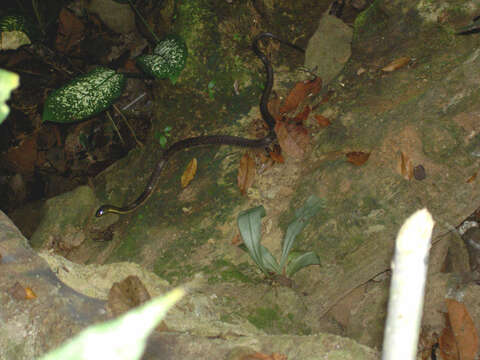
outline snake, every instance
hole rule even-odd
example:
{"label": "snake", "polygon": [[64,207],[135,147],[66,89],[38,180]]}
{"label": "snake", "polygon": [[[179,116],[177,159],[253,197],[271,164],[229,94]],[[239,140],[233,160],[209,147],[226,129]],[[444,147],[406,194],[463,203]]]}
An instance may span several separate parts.
{"label": "snake", "polygon": [[268,134],[262,138],[252,139],[228,135],[206,135],[187,138],[176,142],[166,149],[157,163],[142,193],[132,202],[122,207],[115,206],[110,204],[101,205],[96,212],[95,216],[100,217],[108,213],[123,214],[127,214],[135,211],[140,207],[145,204],[154,191],[157,185],[163,169],[169,160],[175,153],[188,148],[207,145],[228,145],[246,148],[258,148],[267,147],[276,140],[275,125],[275,120],[268,108],[268,101],[272,90],[274,79],[274,72],[271,64],[267,57],[259,48],[259,42],[263,39],[269,38],[277,41],[294,49],[304,53],[304,49],[292,43],[283,40],[268,32],[262,32],[254,38],[252,45],[252,49],[257,57],[261,60],[264,65],[266,73],[266,79],[259,106],[262,118],[268,126]]}

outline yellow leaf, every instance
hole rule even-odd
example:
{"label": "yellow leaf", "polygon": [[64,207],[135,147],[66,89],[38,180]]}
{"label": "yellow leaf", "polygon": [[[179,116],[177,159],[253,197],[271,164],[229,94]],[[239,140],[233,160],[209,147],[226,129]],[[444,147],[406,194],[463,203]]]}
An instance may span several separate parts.
{"label": "yellow leaf", "polygon": [[403,67],[409,63],[411,59],[409,58],[411,57],[402,57],[397,59],[396,59],[382,69],[382,71],[387,72],[391,72]]}
{"label": "yellow leaf", "polygon": [[189,184],[193,179],[196,173],[197,169],[197,162],[196,158],[193,158],[189,163],[181,178],[181,182],[182,188],[186,188]]}

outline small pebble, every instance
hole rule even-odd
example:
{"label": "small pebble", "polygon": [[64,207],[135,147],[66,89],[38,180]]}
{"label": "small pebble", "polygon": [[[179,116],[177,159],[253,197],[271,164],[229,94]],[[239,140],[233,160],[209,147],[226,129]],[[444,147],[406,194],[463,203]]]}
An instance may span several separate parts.
{"label": "small pebble", "polygon": [[426,174],[425,169],[423,166],[424,165],[419,165],[415,167],[414,167],[413,171],[414,177],[416,180],[420,180],[420,181],[425,179],[426,178]]}

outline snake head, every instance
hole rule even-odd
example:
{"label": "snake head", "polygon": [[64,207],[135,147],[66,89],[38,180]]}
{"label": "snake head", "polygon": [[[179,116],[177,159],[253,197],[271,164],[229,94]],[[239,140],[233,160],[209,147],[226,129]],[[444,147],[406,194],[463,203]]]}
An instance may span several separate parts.
{"label": "snake head", "polygon": [[95,214],[96,217],[100,217],[104,215],[106,212],[103,206],[102,206],[99,208],[98,209]]}

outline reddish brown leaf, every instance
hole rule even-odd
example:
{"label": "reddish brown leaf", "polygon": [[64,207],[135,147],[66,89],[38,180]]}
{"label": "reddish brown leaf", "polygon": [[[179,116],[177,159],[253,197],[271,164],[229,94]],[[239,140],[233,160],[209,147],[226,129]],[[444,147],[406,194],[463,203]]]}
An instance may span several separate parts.
{"label": "reddish brown leaf", "polygon": [[357,166],[360,166],[364,164],[368,159],[370,155],[370,153],[360,152],[350,152],[346,154],[347,160],[348,161],[353,164]]}
{"label": "reddish brown leaf", "polygon": [[240,164],[237,179],[239,188],[242,194],[245,195],[247,190],[253,183],[255,176],[256,171],[255,167],[255,163],[253,159],[246,152],[240,160]]}
{"label": "reddish brown leaf", "polygon": [[270,156],[273,161],[280,163],[284,163],[284,159],[282,155],[281,154],[281,150],[280,146],[277,145],[279,144],[276,144],[271,152],[270,151]]}
{"label": "reddish brown leaf", "polygon": [[84,36],[84,26],[82,22],[71,12],[65,8],[60,11],[59,18],[59,23],[57,36],[56,41],[56,49],[62,53],[73,53],[73,49],[79,49],[80,43]]}
{"label": "reddish brown leaf", "polygon": [[243,243],[243,240],[239,233],[238,232],[232,240],[231,239],[231,244],[235,246],[238,246]]}
{"label": "reddish brown leaf", "polygon": [[264,353],[257,352],[243,357],[242,356],[241,360],[286,360],[288,359],[286,355],[278,353],[273,353],[269,355]]}
{"label": "reddish brown leaf", "polygon": [[297,114],[293,120],[294,122],[301,123],[308,118],[308,114],[309,115],[311,110],[309,106],[307,105],[306,105],[303,110],[303,111]]}
{"label": "reddish brown leaf", "polygon": [[409,63],[411,59],[409,58],[411,57],[402,57],[393,61],[382,69],[382,71],[387,72],[391,72],[403,67]]}
{"label": "reddish brown leaf", "polygon": [[458,351],[457,346],[454,335],[449,323],[443,330],[441,335],[439,339],[439,349],[442,359],[447,360],[460,360],[458,356]]}
{"label": "reddish brown leaf", "polygon": [[285,121],[281,121],[276,123],[275,127],[275,131],[277,135],[278,140],[282,150],[286,152],[290,156],[301,159],[304,155],[310,139],[307,130],[300,124],[296,124],[286,123]]}
{"label": "reddish brown leaf", "polygon": [[296,109],[299,104],[304,101],[307,96],[311,94],[315,95],[320,91],[322,86],[322,82],[321,78],[316,78],[310,81],[304,82],[298,82],[295,86],[290,92],[281,108],[280,109],[280,113],[288,113]]}
{"label": "reddish brown leaf", "polygon": [[318,123],[321,127],[326,127],[330,125],[331,123],[327,118],[319,114],[316,114],[314,115]]}
{"label": "reddish brown leaf", "polygon": [[8,164],[13,171],[17,173],[26,174],[33,173],[37,157],[37,143],[35,135],[27,138],[16,147],[10,148],[6,154],[5,157]]}
{"label": "reddish brown leaf", "polygon": [[475,180],[477,176],[478,172],[475,173],[466,180],[467,183],[473,183]]}
{"label": "reddish brown leaf", "polygon": [[460,360],[475,360],[479,343],[478,339],[478,335],[473,321],[464,304],[452,299],[446,299],[448,314],[452,330],[458,350]]}
{"label": "reddish brown leaf", "polygon": [[186,188],[189,184],[193,179],[196,173],[197,169],[197,162],[196,158],[194,158],[188,163],[187,167],[181,177],[181,182],[182,188]]}

